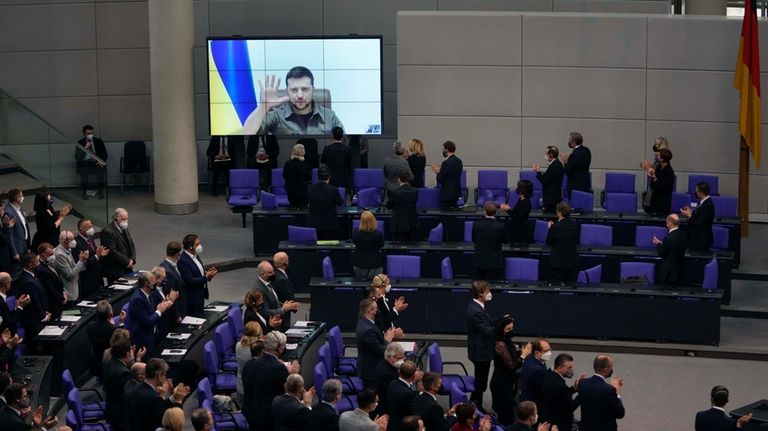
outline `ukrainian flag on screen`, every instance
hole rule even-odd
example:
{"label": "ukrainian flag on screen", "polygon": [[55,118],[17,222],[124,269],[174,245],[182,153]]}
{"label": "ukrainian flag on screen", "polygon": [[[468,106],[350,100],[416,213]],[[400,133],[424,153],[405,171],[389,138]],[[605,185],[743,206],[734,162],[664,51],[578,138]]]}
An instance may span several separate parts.
{"label": "ukrainian flag on screen", "polygon": [[257,107],[256,95],[251,72],[251,67],[246,40],[210,40],[209,45],[209,79],[211,135],[224,135],[231,134],[242,128],[247,118]]}

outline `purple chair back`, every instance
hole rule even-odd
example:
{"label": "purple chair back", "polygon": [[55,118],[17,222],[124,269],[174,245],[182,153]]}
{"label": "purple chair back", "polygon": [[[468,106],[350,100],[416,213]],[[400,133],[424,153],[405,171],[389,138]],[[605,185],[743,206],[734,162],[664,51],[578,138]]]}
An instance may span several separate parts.
{"label": "purple chair back", "polygon": [[379,168],[357,168],[353,170],[353,191],[356,195],[361,190],[367,188],[375,188],[381,191],[384,185],[384,177],[383,170]]}
{"label": "purple chair back", "polygon": [[[377,218],[376,223],[376,230],[384,234],[385,230],[385,221],[383,220],[378,220]],[[360,223],[360,219],[356,219],[352,220],[352,230],[359,230]]]}
{"label": "purple chair back", "polygon": [[274,194],[263,191],[260,193],[261,201],[261,209],[277,209],[277,202],[276,197]]}
{"label": "purple chair back", "polygon": [[289,225],[288,228],[288,238],[289,242],[317,242],[317,234],[315,228],[309,228],[297,226]]}
{"label": "purple chair back", "polygon": [[72,375],[69,369],[64,369],[61,376],[62,388],[62,396],[66,398],[72,389],[76,389],[76,385]]}
{"label": "purple chair back", "polygon": [[612,246],[612,238],[613,230],[612,226],[605,225],[585,224],[581,224],[580,240],[580,244],[584,246]]}
{"label": "purple chair back", "polygon": [[719,195],[718,185],[719,181],[719,177],[711,175],[689,175],[688,180],[688,194],[691,196],[695,196],[695,191],[696,185],[700,182],[705,182],[709,184],[710,188],[710,194],[714,196]]}
{"label": "purple chair back", "polygon": [[450,257],[445,257],[441,262],[441,278],[444,280],[453,280],[454,276],[452,265]]}
{"label": "purple chair back", "polygon": [[341,198],[342,202],[339,206],[345,206],[346,204],[346,188],[344,187],[338,187],[338,192]]}
{"label": "purple chair back", "polygon": [[326,370],[325,366],[321,360],[314,367],[314,386],[316,390],[322,392],[321,389],[322,387],[328,379],[328,373]]}
{"label": "purple chair back", "polygon": [[255,169],[233,169],[229,171],[229,195],[231,196],[235,195],[240,196],[250,195],[255,196],[259,187],[259,171]]}
{"label": "purple chair back", "polygon": [[439,196],[440,190],[437,188],[418,188],[417,208],[421,209],[436,208],[440,208],[440,203]]}
{"label": "purple chair back", "polygon": [[601,264],[578,272],[577,283],[590,285],[591,284],[597,284],[601,283],[602,266]]}
{"label": "purple chair back", "polygon": [[421,276],[420,266],[421,262],[421,256],[392,255],[388,255],[386,261],[387,269],[387,273],[390,278],[420,278]]}
{"label": "purple chair back", "polygon": [[204,348],[204,355],[203,359],[204,367],[205,372],[210,380],[210,381],[216,382],[216,376],[218,372],[219,368],[219,364],[218,353],[213,340],[212,340],[205,343]]}
{"label": "purple chair back", "polygon": [[472,237],[472,231],[473,229],[474,221],[465,221],[464,224],[464,234],[463,238],[464,242],[472,243],[473,242]]}
{"label": "purple chair back", "polygon": [[731,196],[716,196],[714,195],[710,197],[714,206],[715,212],[715,217],[738,217],[738,201],[737,197]]}
{"label": "purple chair back", "polygon": [[225,324],[220,324],[215,328],[214,341],[215,346],[220,357],[226,354],[230,354],[234,353],[234,343],[230,327],[228,323],[223,323]]}
{"label": "purple chair back", "polygon": [[229,310],[227,314],[227,321],[230,326],[230,329],[232,333],[233,339],[236,343],[242,335],[244,328],[243,316],[242,311],[239,304],[236,303],[231,305]]}
{"label": "purple chair back", "polygon": [[659,226],[636,226],[635,242],[635,246],[642,248],[656,248],[652,241],[653,237],[655,236],[660,239],[666,238],[667,233],[667,229]]}
{"label": "purple chair back", "polygon": [[439,223],[435,228],[431,229],[428,238],[428,242],[431,244],[441,244],[443,241],[443,224]]}
{"label": "purple chair back", "polygon": [[538,244],[545,244],[548,233],[548,226],[547,221],[541,220],[536,220],[535,223],[534,234],[533,241]]}
{"label": "purple chair back", "polygon": [[570,206],[575,210],[580,210],[583,212],[592,212],[594,208],[594,194],[577,190],[573,190],[571,193],[569,201],[570,201]]}
{"label": "purple chair back", "polygon": [[707,290],[716,289],[718,284],[718,263],[716,259],[712,259],[704,268],[704,276],[702,286],[703,289]]}
{"label": "purple chair back", "polygon": [[482,193],[485,191],[489,191],[492,195],[492,199],[496,200],[498,203],[505,202],[509,191],[508,182],[508,175],[506,170],[481,170],[477,172],[478,178],[478,199],[477,204],[480,205],[484,204],[486,200]]}
{"label": "purple chair back", "polygon": [[539,276],[539,262],[537,259],[523,258],[505,258],[505,280],[514,280],[537,281]]}
{"label": "purple chair back", "polygon": [[[519,195],[518,195],[516,190],[515,189],[511,189],[508,194],[507,198],[507,202],[510,207],[514,207],[517,203],[519,199]],[[532,209],[536,207],[534,206],[536,205],[532,205]],[[538,204],[538,201],[535,203]],[[533,204],[533,200],[532,203]]]}
{"label": "purple chair back", "polygon": [[328,332],[328,340],[330,352],[334,363],[338,361],[341,356],[342,358],[344,351],[344,347],[342,335],[339,326],[335,326],[330,328]]}
{"label": "purple chair back", "polygon": [[203,401],[211,401],[213,397],[213,393],[210,381],[207,377],[200,380],[197,386],[199,402],[202,406]]}
{"label": "purple chair back", "polygon": [[327,375],[331,375],[333,368],[333,361],[332,356],[330,352],[329,343],[325,342],[318,350],[318,360],[325,368]]}
{"label": "purple chair back", "polygon": [[441,354],[438,343],[433,343],[428,346],[427,355],[428,355],[429,371],[438,373],[443,374],[443,364]]}
{"label": "purple chair back", "polygon": [[380,204],[380,191],[376,188],[366,188],[358,191],[357,194],[357,206],[363,208],[369,208],[378,207]]}
{"label": "purple chair back", "polygon": [[73,429],[75,431],[81,431],[80,426],[77,421],[77,419],[75,411],[71,410],[69,410],[66,415],[66,425]]}
{"label": "purple chair back", "polygon": [[684,207],[690,206],[692,199],[690,194],[684,193],[673,192],[672,197],[671,208],[671,212],[679,213],[680,209]]}
{"label": "purple chair back", "polygon": [[729,244],[729,229],[721,226],[712,226],[713,240],[713,244],[712,248],[716,250],[728,250]]}
{"label": "purple chair back", "polygon": [[651,285],[655,283],[655,263],[635,262],[620,262],[620,280],[628,277],[645,276]]}
{"label": "purple chair back", "polygon": [[14,296],[9,296],[7,297],[6,298],[6,303],[9,310],[11,311],[15,310],[16,306],[16,297]]}
{"label": "purple chair back", "polygon": [[324,279],[332,279],[335,277],[335,273],[332,261],[330,257],[331,256],[327,256],[322,259],[322,270]]}
{"label": "purple chair back", "polygon": [[313,168],[311,171],[311,182],[314,183],[318,182],[318,173],[319,169],[317,168]]}
{"label": "purple chair back", "polygon": [[467,403],[468,399],[467,395],[459,388],[457,384],[450,384],[449,393],[449,405],[453,406],[460,403]]}
{"label": "purple chair back", "polygon": [[605,192],[634,193],[635,191],[635,174],[627,173],[619,173],[607,172],[605,175]]}
{"label": "purple chair back", "polygon": [[72,389],[67,392],[66,397],[66,401],[69,411],[73,412],[75,423],[77,424],[77,428],[80,429],[83,425],[83,409],[80,397],[79,391],[76,389]]}
{"label": "purple chair back", "polygon": [[541,191],[541,183],[537,179],[536,173],[532,171],[529,170],[525,171],[520,171],[519,175],[519,179],[522,180],[524,179],[530,181],[533,185],[534,190]]}
{"label": "purple chair back", "polygon": [[122,306],[121,310],[125,312],[125,320],[123,324],[124,328],[130,331],[132,330],[132,320],[131,320],[129,311],[130,309],[130,301]]}
{"label": "purple chair back", "polygon": [[285,187],[285,180],[283,176],[283,168],[275,168],[271,170],[271,181],[270,190],[273,194],[278,195],[287,195]]}
{"label": "purple chair back", "polygon": [[638,205],[637,200],[637,194],[635,193],[610,192],[605,194],[605,207],[607,212],[625,214],[632,214],[637,212]]}

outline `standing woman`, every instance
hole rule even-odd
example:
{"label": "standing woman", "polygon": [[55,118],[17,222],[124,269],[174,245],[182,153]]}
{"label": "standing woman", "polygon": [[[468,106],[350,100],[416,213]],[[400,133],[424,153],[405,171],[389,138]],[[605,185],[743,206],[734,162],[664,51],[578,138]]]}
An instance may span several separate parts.
{"label": "standing woman", "polygon": [[263,343],[260,341],[263,335],[261,327],[259,323],[255,321],[251,321],[244,325],[244,331],[242,336],[235,346],[235,354],[238,365],[236,390],[238,395],[242,398],[244,391],[242,380],[242,371],[244,366],[247,362],[255,357],[260,356],[263,349]]}
{"label": "standing woman", "polygon": [[361,215],[359,229],[353,230],[352,239],[355,246],[355,250],[352,256],[352,261],[355,278],[363,280],[369,280],[375,275],[382,273],[383,267],[382,258],[380,250],[384,245],[383,233],[377,229],[377,222],[375,216],[369,211],[364,211]]}
{"label": "standing woman", "polygon": [[297,144],[293,147],[290,160],[285,163],[283,171],[283,176],[285,180],[285,188],[287,193],[290,206],[297,208],[307,208],[307,187],[311,181],[311,167],[308,161],[305,160],[305,147],[301,144]]}
{"label": "standing woman", "polygon": [[533,192],[533,183],[528,180],[524,179],[518,181],[516,191],[519,196],[518,200],[514,207],[510,208],[508,204],[502,204],[501,208],[508,213],[510,221],[510,240],[511,244],[529,244],[531,241],[531,235],[528,222],[528,218],[532,207],[530,199]]}
{"label": "standing woman", "polygon": [[650,212],[653,214],[669,214],[671,209],[671,204],[675,175],[674,171],[670,164],[672,153],[668,148],[663,148],[658,150],[658,163],[655,167],[649,167],[646,172],[649,179],[649,187],[652,192],[650,202]]}
{"label": "standing woman", "polygon": [[407,159],[413,178],[410,183],[413,187],[420,188],[425,188],[425,175],[426,159],[423,142],[421,140],[414,138],[409,142],[409,155]]}
{"label": "standing woman", "polygon": [[36,251],[38,246],[44,242],[51,244],[59,244],[60,225],[69,212],[71,207],[68,204],[59,211],[54,211],[53,206],[53,198],[51,194],[47,189],[43,189],[36,194],[34,205],[36,224],[37,230],[32,241],[31,249]]}
{"label": "standing woman", "polygon": [[498,415],[498,421],[505,426],[512,425],[515,421],[515,399],[517,388],[517,372],[522,366],[524,359],[531,353],[531,343],[526,344],[521,350],[519,345],[513,342],[514,319],[507,314],[495,321],[494,328],[494,336],[495,340],[493,357],[494,369],[490,384],[490,388],[492,396],[492,408]]}

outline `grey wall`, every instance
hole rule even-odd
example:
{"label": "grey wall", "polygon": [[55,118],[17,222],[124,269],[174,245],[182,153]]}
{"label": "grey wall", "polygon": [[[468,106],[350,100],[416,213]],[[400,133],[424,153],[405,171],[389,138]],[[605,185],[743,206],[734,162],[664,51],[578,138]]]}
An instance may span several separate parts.
{"label": "grey wall", "polygon": [[[511,167],[509,185],[516,183],[519,170],[543,161],[544,146],[554,145],[567,150],[567,132],[581,131],[593,155],[592,169],[595,189],[604,188],[604,171],[637,172],[636,190],[644,188],[638,162],[652,156],[650,147],[655,137],[662,135],[670,139],[678,190],[685,191],[689,172],[719,174],[721,194],[737,195],[738,149],[738,94],[732,86],[741,19],[604,14],[470,13],[401,12],[398,16],[398,131],[400,138],[421,137],[428,145],[429,163],[440,162],[440,144],[446,139],[456,141],[471,185],[476,182],[474,170]],[[765,167],[768,157],[764,153],[760,172],[752,163],[750,212],[768,213],[768,177]],[[768,58],[768,23],[760,22],[762,58]],[[763,103],[763,121],[768,121],[768,106]]]}

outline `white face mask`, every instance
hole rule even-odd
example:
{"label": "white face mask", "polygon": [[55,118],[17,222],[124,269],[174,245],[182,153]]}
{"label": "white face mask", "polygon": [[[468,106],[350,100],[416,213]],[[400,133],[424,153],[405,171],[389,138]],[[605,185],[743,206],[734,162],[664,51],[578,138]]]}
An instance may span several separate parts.
{"label": "white face mask", "polygon": [[54,263],[56,258],[55,255],[51,255],[47,257],[46,260],[48,264],[52,264]]}
{"label": "white face mask", "polygon": [[195,253],[198,254],[202,254],[203,250],[203,246],[199,244],[195,248]]}
{"label": "white face mask", "polygon": [[400,369],[404,362],[404,359],[399,359],[393,364],[395,368]]}
{"label": "white face mask", "polygon": [[24,196],[21,196],[19,200],[19,205],[21,205],[22,204],[24,200]]}
{"label": "white face mask", "polygon": [[121,221],[120,223],[119,221],[119,226],[123,229],[127,229],[128,227],[128,221]]}
{"label": "white face mask", "polygon": [[94,136],[94,134],[89,134],[85,136],[87,137],[86,138],[89,140],[93,140]]}
{"label": "white face mask", "polygon": [[534,423],[538,423],[538,414],[535,414],[533,420],[534,418]]}
{"label": "white face mask", "polygon": [[388,293],[390,292],[392,288],[391,284],[388,284],[385,288],[385,292]]}
{"label": "white face mask", "polygon": [[86,235],[89,237],[93,237],[95,234],[95,229],[92,227],[86,231]]}
{"label": "white face mask", "polygon": [[546,362],[550,359],[552,355],[552,351],[549,351],[542,353],[541,357],[542,361]]}
{"label": "white face mask", "polygon": [[68,242],[69,249],[70,248],[74,248],[78,245],[77,244],[75,240],[72,240]]}
{"label": "white face mask", "polygon": [[485,296],[485,300],[486,302],[490,302],[491,301],[493,296],[491,292],[488,292]]}

